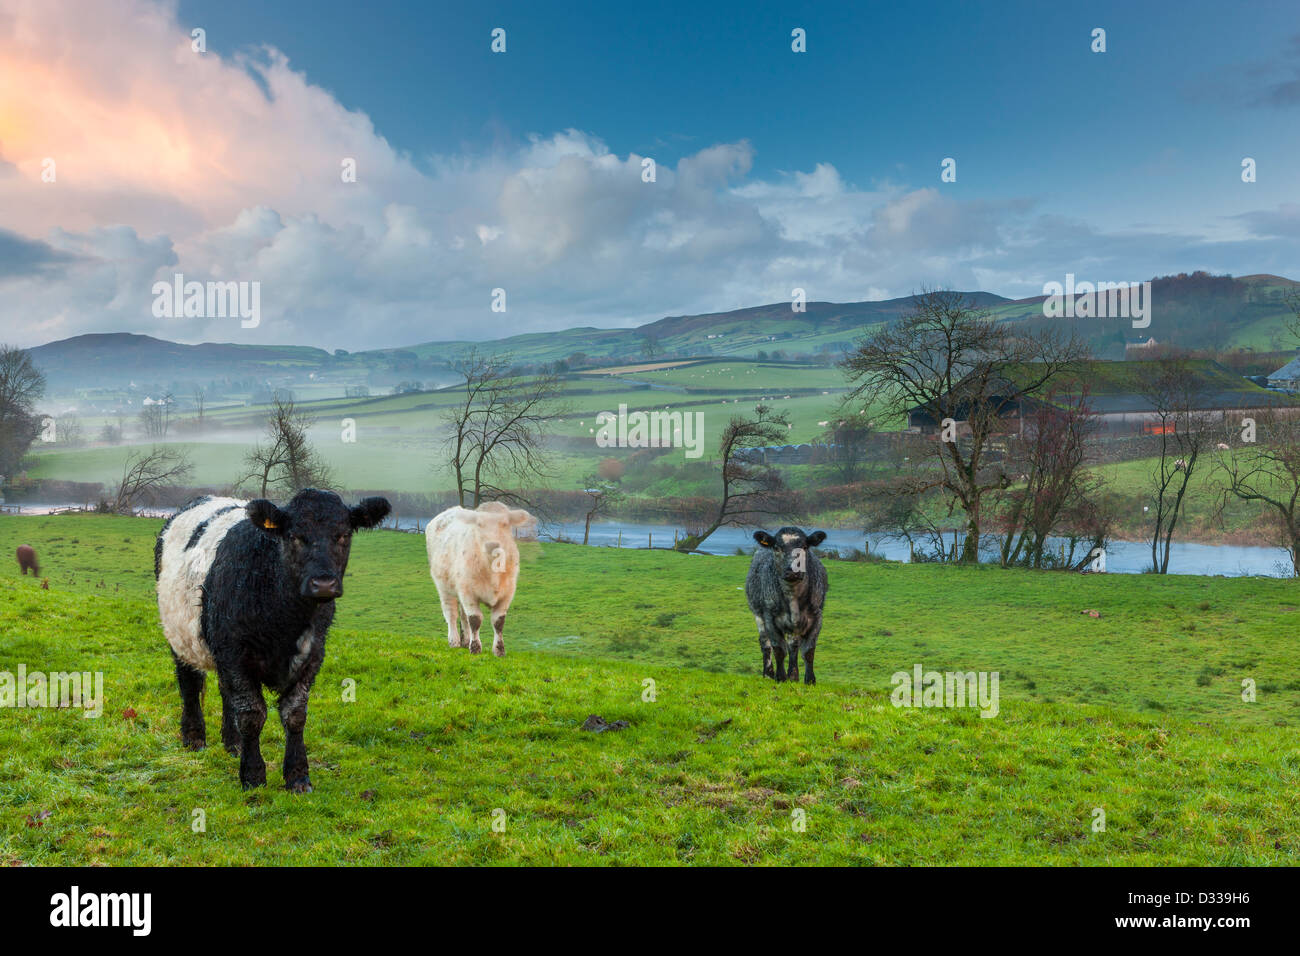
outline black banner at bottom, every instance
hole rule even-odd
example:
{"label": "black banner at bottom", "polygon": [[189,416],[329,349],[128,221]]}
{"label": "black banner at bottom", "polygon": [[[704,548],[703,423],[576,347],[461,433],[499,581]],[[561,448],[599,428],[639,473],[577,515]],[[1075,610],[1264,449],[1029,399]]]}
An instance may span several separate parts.
{"label": "black banner at bottom", "polygon": [[503,928],[536,935],[538,927],[580,920],[585,934],[607,921],[619,932],[633,926],[668,931],[684,910],[710,914],[705,922],[728,936],[783,925],[804,938],[821,926],[848,926],[871,937],[907,927],[908,934],[960,927],[1011,934],[1047,931],[1069,939],[1133,937],[1184,941],[1194,935],[1229,946],[1260,930],[1280,932],[1292,921],[1288,901],[1292,874],[1284,870],[1202,869],[1030,869],[768,870],[558,870],[541,873],[532,870],[288,869],[66,869],[16,868],[0,871],[0,903],[8,943],[45,935],[136,941],[248,939],[336,944],[350,937],[373,939],[375,928],[425,930],[431,920],[487,917],[495,939]]}

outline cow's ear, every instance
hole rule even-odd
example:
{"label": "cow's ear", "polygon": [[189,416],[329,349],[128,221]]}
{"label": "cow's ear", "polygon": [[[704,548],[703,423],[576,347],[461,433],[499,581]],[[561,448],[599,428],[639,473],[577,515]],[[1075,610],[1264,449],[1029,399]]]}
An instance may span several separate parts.
{"label": "cow's ear", "polygon": [[248,503],[245,510],[248,518],[254,525],[272,534],[283,534],[288,522],[288,515],[267,499],[255,499]]}
{"label": "cow's ear", "polygon": [[508,513],[509,521],[510,525],[517,526],[529,523],[535,520],[533,516],[525,510],[519,509],[511,509]]}
{"label": "cow's ear", "polygon": [[806,538],[807,547],[816,547],[823,543],[827,536],[825,532],[820,530],[814,532]]}
{"label": "cow's ear", "polygon": [[351,525],[354,529],[365,528],[372,528],[381,522],[391,511],[391,506],[387,499],[380,497],[366,497],[349,511]]}
{"label": "cow's ear", "polygon": [[753,536],[754,540],[761,546],[767,548],[771,548],[775,546],[775,540],[771,535],[764,531],[760,530],[755,532]]}

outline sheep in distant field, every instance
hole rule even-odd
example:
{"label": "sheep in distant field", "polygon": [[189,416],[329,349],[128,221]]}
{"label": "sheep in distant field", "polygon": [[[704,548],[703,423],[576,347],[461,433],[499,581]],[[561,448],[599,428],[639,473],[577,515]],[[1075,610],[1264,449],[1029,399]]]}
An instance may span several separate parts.
{"label": "sheep in distant field", "polygon": [[24,577],[30,570],[34,576],[39,577],[40,573],[39,563],[35,552],[33,548],[27,545],[20,545],[16,551],[16,557],[21,570],[21,573]]}
{"label": "sheep in distant field", "polygon": [[512,529],[536,520],[527,511],[510,508],[499,502],[484,502],[473,510],[455,506],[439,514],[426,528],[426,544],[431,576],[438,591],[444,618],[448,627],[448,644],[452,647],[467,647],[474,654],[481,653],[480,627],[482,623],[480,604],[489,606],[494,636],[492,650],[499,658],[505,655],[503,632],[506,615],[515,593],[519,567],[519,554]]}
{"label": "sheep in distant field", "polygon": [[333,492],[309,489],[299,492],[283,509],[264,499],[249,501],[204,496],[187,504],[164,524],[154,548],[158,601],[163,630],[173,654],[182,701],[181,733],[184,746],[197,750],[207,743],[202,703],[207,671],[216,670],[222,702],[222,739],[228,751],[240,754],[240,780],[245,789],[266,784],[266,766],[260,751],[260,736],[267,714],[263,686],[279,693],[278,706],[286,737],[283,771],[286,788],[297,793],[312,790],[303,735],[310,689],[323,660],[325,639],[342,589],[354,530],[375,527],[391,510],[384,498],[367,498],[351,509]]}
{"label": "sheep in distant field", "polygon": [[[760,547],[755,551],[745,585],[745,593],[758,627],[763,660],[763,674],[779,681],[798,680],[798,659],[801,654],[805,665],[805,684],[815,684],[814,659],[817,640],[822,624],[822,612],[828,588],[827,573],[820,560],[809,551],[826,540],[826,532],[818,531],[808,535],[796,527],[783,527],[774,536],[761,530],[753,534]],[[784,665],[789,654],[788,671]]]}

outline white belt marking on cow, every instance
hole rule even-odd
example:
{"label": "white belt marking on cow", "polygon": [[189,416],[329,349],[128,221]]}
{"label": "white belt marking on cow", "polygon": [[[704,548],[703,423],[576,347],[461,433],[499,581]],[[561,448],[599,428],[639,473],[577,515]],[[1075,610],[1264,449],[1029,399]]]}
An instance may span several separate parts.
{"label": "white belt marking on cow", "polygon": [[[214,498],[177,515],[163,536],[163,545],[157,589],[160,617],[165,636],[178,657],[191,666],[201,670],[215,670],[215,662],[201,634],[202,587],[214,560],[219,545],[231,528],[246,518],[246,501],[228,498]],[[204,520],[209,522],[199,540],[189,550],[185,548],[196,529]],[[214,517],[217,511],[232,504],[235,509]]]}

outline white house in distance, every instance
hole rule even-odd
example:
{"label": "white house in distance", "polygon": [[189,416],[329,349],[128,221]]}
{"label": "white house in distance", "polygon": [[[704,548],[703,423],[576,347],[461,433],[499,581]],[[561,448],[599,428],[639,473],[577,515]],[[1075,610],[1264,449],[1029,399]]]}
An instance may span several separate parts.
{"label": "white house in distance", "polygon": [[1267,377],[1269,387],[1291,392],[1300,391],[1300,354],[1285,365]]}
{"label": "white house in distance", "polygon": [[1126,343],[1125,347],[1125,359],[1130,360],[1139,359],[1147,357],[1159,344],[1154,337],[1149,337],[1142,341]]}

